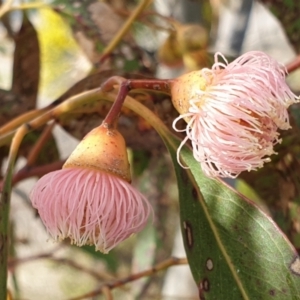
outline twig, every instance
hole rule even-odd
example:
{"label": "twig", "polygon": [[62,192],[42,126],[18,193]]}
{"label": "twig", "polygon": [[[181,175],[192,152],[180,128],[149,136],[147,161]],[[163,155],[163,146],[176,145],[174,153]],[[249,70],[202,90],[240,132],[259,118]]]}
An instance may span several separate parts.
{"label": "twig", "polygon": [[111,290],[115,288],[119,287],[133,281],[135,281],[141,278],[148,276],[152,276],[158,272],[168,268],[172,266],[179,265],[183,265],[188,263],[186,258],[180,258],[172,257],[156,265],[150,269],[134,274],[128,276],[122,279],[122,278],[115,281],[111,283],[103,284],[100,288],[93,291],[89,293],[87,293],[78,297],[67,299],[70,300],[82,300],[87,298],[94,297],[101,294],[104,294],[104,290],[108,290],[107,289]]}
{"label": "twig", "polygon": [[102,290],[102,292],[106,300],[113,300],[113,298],[110,288],[109,288],[105,286],[104,286]]}
{"label": "twig", "polygon": [[95,272],[94,270],[88,269],[81,265],[77,263],[73,260],[65,258],[50,257],[51,261],[52,261],[55,263],[65,264],[75,269],[90,275],[91,276],[100,281],[107,280],[111,280],[115,278],[111,275],[103,272]]}
{"label": "twig", "polygon": [[5,134],[7,134],[12,131],[14,130],[24,123],[29,121],[37,117],[46,112],[46,111],[50,109],[48,106],[42,109],[35,109],[25,113],[17,117],[0,127],[0,137]]}
{"label": "twig", "polygon": [[0,8],[0,19],[7,13],[11,11],[18,10],[35,9],[42,8],[48,6],[46,3],[39,2],[33,3],[25,3],[15,6],[12,5],[14,0],[7,0]]}
{"label": "twig", "polygon": [[[30,127],[27,132],[35,129],[43,125],[52,119],[54,119],[58,116],[76,109],[83,106],[85,102],[89,102],[96,101],[100,99],[106,99],[105,95],[101,88],[97,88],[79,94],[71,97],[61,102],[56,100],[49,105],[45,108],[36,112],[37,116],[35,116],[34,122],[30,121],[34,118],[29,115],[25,114],[21,115],[18,122],[18,126],[20,129],[22,125],[26,127]],[[12,139],[16,132],[16,130],[13,130],[0,137],[0,146],[8,144]]]}
{"label": "twig", "polygon": [[[40,177],[50,172],[58,170],[62,167],[65,161],[64,160],[60,160],[52,163],[40,166],[30,167],[26,166],[21,169],[13,176],[12,183],[13,186],[17,183],[24,179],[26,179],[32,177]],[[2,186],[0,182],[0,191]]]}
{"label": "twig", "polygon": [[138,89],[147,90],[158,91],[162,93],[170,94],[172,80],[152,79],[145,79],[147,80],[139,79],[129,79],[129,80],[119,76],[114,76],[110,78],[103,84],[102,89],[104,92],[108,92],[114,89],[117,84],[118,88],[118,93],[114,102],[110,110],[103,121],[107,125],[112,127],[117,120],[126,97],[131,90],[140,90]]}
{"label": "twig", "polygon": [[153,0],[141,0],[140,3],[135,9],[125,23],[115,35],[114,37],[107,46],[104,50],[102,54],[100,59],[100,63],[102,63],[116,47],[120,42],[124,36],[129,30],[132,25],[132,24],[142,12],[152,1]]}
{"label": "twig", "polygon": [[20,10],[34,9],[38,9],[42,8],[49,7],[49,4],[48,4],[44,2],[34,2],[30,3],[22,3],[16,6],[11,6],[9,10],[9,11]]}
{"label": "twig", "polygon": [[12,6],[14,0],[7,0],[0,8],[0,19],[9,11]]}
{"label": "twig", "polygon": [[52,133],[52,131],[55,125],[55,124],[54,120],[50,125],[46,126],[38,140],[31,149],[31,150],[27,158],[27,162],[25,168],[28,167],[33,166],[41,150],[47,141],[50,137]]}
{"label": "twig", "polygon": [[[148,26],[160,31],[172,32],[175,30],[171,27],[174,23],[178,23],[178,21],[171,17],[162,15],[155,11],[148,10],[140,14],[137,20]],[[157,17],[157,18],[170,24],[169,29],[165,26],[159,25],[151,21],[152,20],[148,21],[147,18],[152,16]],[[121,16],[122,17],[127,17],[129,16],[129,12],[127,10],[121,9],[114,9],[115,13]]]}
{"label": "twig", "polygon": [[52,257],[54,253],[61,249],[63,245],[61,244],[55,248],[50,252],[43,253],[26,257],[22,258],[20,258],[10,259],[8,262],[8,267],[11,269],[15,268],[17,265],[28,262],[36,260],[41,259]]}
{"label": "twig", "polygon": [[42,259],[48,259],[55,263],[64,264],[65,264],[77,270],[79,270],[93,277],[97,280],[101,281],[106,280],[113,280],[114,278],[113,276],[107,273],[104,273],[96,272],[93,270],[88,269],[83,266],[78,264],[74,261],[70,259],[65,258],[61,258],[53,256],[58,250],[62,249],[62,245],[60,245],[54,249],[50,252],[43,253],[35,255],[22,258],[18,258],[14,259],[8,261],[8,266],[11,270],[15,268],[17,266],[21,264]]}

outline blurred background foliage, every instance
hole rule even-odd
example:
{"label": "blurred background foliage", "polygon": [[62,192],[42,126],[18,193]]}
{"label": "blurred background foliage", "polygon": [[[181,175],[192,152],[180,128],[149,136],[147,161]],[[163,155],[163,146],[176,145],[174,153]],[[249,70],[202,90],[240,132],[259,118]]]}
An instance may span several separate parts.
{"label": "blurred background foliage", "polygon": [[[72,96],[100,86],[110,76],[119,75],[129,78],[171,77],[183,72],[211,66],[214,52],[219,50],[223,22],[221,18],[230,11],[239,24],[239,31],[227,28],[231,33],[226,54],[232,59],[242,53],[251,18],[255,18],[256,1],[237,1],[240,6],[234,6],[232,1],[187,1],[183,4],[172,0],[172,9],[160,1],[156,1],[139,15],[128,31],[108,54],[104,52],[140,1],[130,0],[96,1],[57,0],[49,2],[21,1],[12,3],[0,18],[0,126],[0,161],[4,166],[9,144],[4,126],[19,116],[36,108],[59,103]],[[45,127],[26,136],[19,153],[19,181],[14,192],[11,221],[13,225],[11,255],[9,264],[10,278],[10,289],[15,299],[74,299],[100,287],[103,282],[113,281],[148,268],[161,261],[170,257],[178,222],[177,190],[172,164],[159,137],[145,120],[125,108],[120,119],[120,129],[128,144],[133,168],[134,182],[152,203],[155,212],[154,229],[150,224],[145,231],[120,245],[107,256],[97,252],[90,247],[75,248],[63,243],[58,246],[46,241],[47,236],[36,214],[31,207],[27,195],[34,181],[26,177],[41,176],[66,158],[78,140],[100,123],[111,106],[104,102],[97,105],[57,119],[54,134],[47,135],[47,142],[40,151],[29,171],[22,168],[31,152],[32,147],[45,132]],[[282,133],[283,141],[276,149],[278,153],[271,162],[257,172],[245,173],[233,183],[239,191],[254,201],[274,219],[296,248],[300,249],[300,238],[299,119],[299,107],[295,106],[291,114],[292,130]],[[280,20],[294,55],[300,50],[299,27],[300,4],[296,1],[263,1],[265,10],[271,11]],[[162,290],[165,271],[116,289],[112,292],[116,299],[163,299]],[[156,93],[132,92],[133,96],[157,114],[170,129],[176,114],[168,96]],[[294,77],[292,84],[297,93],[299,86],[299,77]],[[76,299],[102,299],[96,294]],[[292,56],[281,59],[284,64],[292,60]],[[2,8],[10,1],[0,1]]]}

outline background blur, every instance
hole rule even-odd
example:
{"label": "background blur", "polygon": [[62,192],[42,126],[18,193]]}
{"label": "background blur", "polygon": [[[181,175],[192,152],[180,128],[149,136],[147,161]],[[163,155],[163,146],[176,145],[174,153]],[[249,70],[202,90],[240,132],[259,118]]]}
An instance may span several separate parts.
{"label": "background blur", "polygon": [[[86,87],[93,88],[112,75],[172,78],[190,70],[211,66],[214,53],[220,51],[230,59],[250,50],[262,50],[284,64],[291,62],[296,56],[299,46],[289,28],[294,19],[279,19],[269,10],[276,11],[273,6],[250,0],[214,0],[208,1],[156,0],[138,19],[108,60],[100,63],[101,52],[121,27],[139,1],[127,0],[99,1],[40,1],[37,9],[25,9],[27,5],[37,2],[16,1],[12,4],[18,8],[0,18],[0,125],[35,107],[44,107],[63,95],[80,80],[86,79],[68,95],[82,92]],[[92,247],[74,247],[65,242],[58,244],[51,241],[31,204],[28,195],[37,178],[27,178],[16,184],[13,193],[11,213],[11,221],[13,228],[13,243],[11,251],[9,285],[16,299],[28,300],[73,299],[103,299],[96,295],[86,298],[79,297],[100,287],[103,282],[112,281],[151,268],[154,264],[172,256],[185,257],[179,225],[177,190],[172,166],[161,142],[142,120],[134,119],[136,127],[131,124],[132,116],[125,113],[119,122],[124,125],[124,134],[128,144],[133,167],[134,182],[152,203],[156,214],[155,222],[138,235],[130,238],[107,255],[95,252]],[[150,299],[177,300],[198,299],[198,292],[191,276],[188,266],[176,266],[113,290],[114,299]],[[55,126],[50,143],[40,156],[40,164],[66,159],[84,134],[101,122],[102,115],[78,116],[71,120],[61,120],[61,124]],[[286,198],[287,190],[291,190],[291,185],[287,185],[280,192],[284,194],[281,198],[283,204],[274,209],[278,218],[284,225],[288,224],[286,217],[294,222],[292,238],[296,247],[300,247],[300,227],[287,202],[298,197],[298,186],[293,183],[294,194]],[[257,185],[255,178],[242,176],[238,181],[230,182],[251,198],[260,203],[266,189]],[[174,112],[167,97],[161,104],[151,108],[173,121]],[[33,133],[22,147],[17,169],[21,169],[25,165],[29,147],[37,138]],[[299,72],[295,72],[287,79],[294,92],[300,91]],[[1,146],[0,151],[3,175],[8,147]],[[136,134],[136,130],[149,138],[147,145]],[[289,11],[294,12],[299,8],[296,3]]]}

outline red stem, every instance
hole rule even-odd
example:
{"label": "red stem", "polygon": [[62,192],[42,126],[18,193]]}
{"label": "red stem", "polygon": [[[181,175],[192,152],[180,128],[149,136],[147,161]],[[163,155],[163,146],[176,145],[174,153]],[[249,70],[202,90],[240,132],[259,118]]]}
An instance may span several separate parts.
{"label": "red stem", "polygon": [[159,92],[170,94],[171,86],[171,80],[155,79],[125,79],[121,77],[115,76],[108,79],[102,86],[103,91],[107,92],[113,89],[114,85],[119,84],[119,91],[115,100],[110,110],[105,118],[103,122],[107,127],[116,127],[116,122],[120,113],[123,104],[129,91],[138,89],[158,91]]}
{"label": "red stem", "polygon": [[286,65],[287,72],[290,73],[294,71],[300,67],[300,55],[298,55],[294,60]]}

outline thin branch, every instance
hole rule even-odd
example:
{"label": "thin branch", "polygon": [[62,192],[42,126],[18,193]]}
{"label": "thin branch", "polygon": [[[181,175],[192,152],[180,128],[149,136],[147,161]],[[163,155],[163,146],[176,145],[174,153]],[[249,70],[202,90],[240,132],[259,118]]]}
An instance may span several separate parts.
{"label": "thin branch", "polygon": [[106,280],[113,280],[116,278],[114,277],[108,273],[100,272],[96,272],[93,270],[88,269],[72,260],[67,258],[63,258],[55,257],[54,254],[63,247],[63,243],[50,252],[43,253],[26,257],[22,258],[18,258],[12,259],[8,261],[8,266],[10,270],[11,270],[15,268],[21,264],[30,262],[42,259],[48,259],[54,263],[59,264],[64,264],[69,266],[75,269],[85,273],[93,277],[97,280],[101,281]]}
{"label": "thin branch", "polygon": [[52,107],[47,106],[47,107],[40,109],[35,109],[25,113],[21,115],[6,123],[2,126],[0,128],[0,137],[11,132],[23,124],[39,116],[44,113]]}
{"label": "thin branch", "polygon": [[[49,121],[59,116],[82,107],[86,102],[90,103],[94,101],[98,101],[100,99],[106,99],[105,93],[103,93],[102,88],[96,88],[91,90],[90,90],[71,97],[63,101],[55,101],[41,110],[36,111],[36,116],[34,115],[35,118],[31,117],[31,115],[23,114],[18,121],[18,125],[19,129],[23,126],[28,129],[26,133],[39,127],[43,125]],[[10,143],[17,130],[14,130],[9,132],[5,131],[7,134],[0,136],[0,146],[6,145]],[[17,124],[11,125],[13,126]]]}
{"label": "thin branch", "polygon": [[33,166],[40,152],[50,137],[51,137],[52,131],[55,125],[55,122],[53,121],[52,120],[51,124],[46,126],[38,140],[31,149],[29,154],[27,158],[27,162],[25,168],[31,166]]}
{"label": "thin branch", "polygon": [[9,11],[12,6],[14,0],[7,0],[0,8],[0,19]]}
{"label": "thin branch", "polygon": [[113,298],[110,288],[106,287],[103,287],[102,292],[106,300],[113,300]]}
{"label": "thin branch", "polygon": [[33,261],[35,260],[47,258],[52,257],[54,253],[55,253],[59,250],[62,249],[63,244],[61,244],[52,250],[52,251],[26,257],[22,258],[19,258],[9,259],[8,263],[8,267],[11,269],[13,269],[20,264]]}
{"label": "thin branch", "polygon": [[[138,21],[143,23],[143,24],[148,26],[156,30],[169,32],[170,33],[174,31],[174,28],[172,28],[174,23],[178,23],[179,22],[172,17],[162,15],[155,11],[151,10],[147,10],[140,14],[140,15],[137,19]],[[162,20],[162,21],[166,21],[164,22],[170,25],[168,28],[165,26],[154,23],[152,20],[146,20],[150,17],[155,17]],[[122,9],[114,9],[115,13],[121,16],[122,17],[128,17],[130,13],[126,10]]]}
{"label": "thin branch", "polygon": [[101,281],[106,280],[113,280],[114,278],[113,276],[106,272],[97,272],[93,270],[85,268],[85,267],[77,263],[73,260],[66,258],[64,258],[50,257],[51,261],[55,262],[53,263],[65,264],[75,269],[85,273],[88,274],[93,277],[97,280]]}
{"label": "thin branch", "polygon": [[120,42],[124,36],[129,30],[132,25],[132,24],[143,11],[144,9],[152,3],[152,0],[141,0],[140,3],[132,13],[125,23],[115,35],[114,37],[104,50],[101,56],[100,63],[103,62],[116,47]]}
{"label": "thin branch", "polygon": [[20,10],[34,9],[38,9],[42,8],[49,7],[49,4],[41,2],[33,2],[31,3],[22,3],[16,6],[11,6],[9,10],[9,11]]}
{"label": "thin branch", "polygon": [[0,19],[7,13],[11,11],[17,10],[36,9],[37,9],[49,6],[48,4],[42,2],[30,3],[23,3],[19,5],[15,6],[13,6],[13,4],[14,0],[7,0],[0,8]]}
{"label": "thin branch", "polygon": [[[13,177],[12,181],[12,185],[14,185],[22,180],[32,177],[40,177],[50,172],[55,171],[61,169],[63,165],[65,162],[65,160],[61,160],[52,163],[40,166],[26,166],[19,170]],[[1,189],[1,182],[0,184],[0,191]]]}
{"label": "thin branch", "polygon": [[148,276],[152,276],[159,272],[160,271],[164,270],[172,266],[179,265],[184,265],[188,263],[186,258],[180,258],[172,257],[168,259],[167,259],[156,265],[150,269],[134,274],[128,276],[124,278],[119,279],[111,283],[103,284],[100,288],[93,291],[85,294],[78,297],[67,299],[70,300],[81,300],[94,297],[101,294],[104,294],[104,291],[107,291],[107,289],[111,290],[118,287],[122,286],[130,282],[135,281],[141,278]]}

